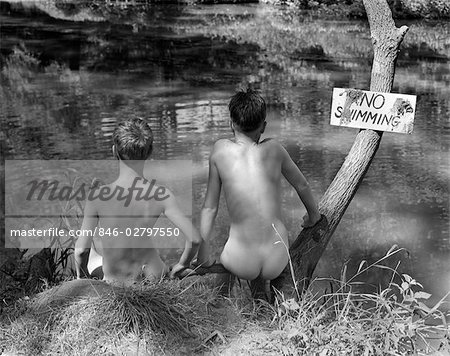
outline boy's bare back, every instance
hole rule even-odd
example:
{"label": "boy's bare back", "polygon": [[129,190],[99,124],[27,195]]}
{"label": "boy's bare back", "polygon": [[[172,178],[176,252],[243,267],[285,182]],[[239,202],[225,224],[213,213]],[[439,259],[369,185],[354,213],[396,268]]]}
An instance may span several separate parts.
{"label": "boy's bare back", "polygon": [[171,276],[180,275],[187,270],[200,245],[201,237],[190,221],[178,207],[175,197],[168,189],[155,185],[154,179],[150,182],[144,178],[144,166],[152,151],[153,135],[149,126],[142,119],[132,119],[121,123],[114,131],[112,153],[119,163],[119,176],[114,183],[98,188],[98,195],[96,199],[87,201],[84,212],[84,217],[81,229],[82,233],[75,246],[75,259],[78,278],[89,277],[87,267],[91,245],[94,237],[89,233],[96,231],[96,237],[102,240],[103,273],[105,281],[129,284],[150,277],[158,279],[164,277],[169,271],[152,242],[152,234],[147,232],[153,228],[158,218],[163,214],[186,236],[185,247],[179,261],[171,270]]}
{"label": "boy's bare back", "polygon": [[292,171],[292,161],[283,147],[273,139],[267,139],[259,143],[242,140],[220,140],[215,144],[210,163],[215,166],[223,188],[231,222],[229,238],[224,248],[221,259],[226,268],[243,278],[251,280],[261,275],[265,279],[274,279],[280,274],[288,262],[288,233],[283,222],[281,208],[281,176],[284,175],[289,180],[303,183],[301,174],[296,167]]}
{"label": "boy's bare back", "polygon": [[[230,217],[233,224],[246,224],[250,221],[265,225],[270,225],[281,218],[280,205],[280,198],[281,154],[279,144],[272,140],[265,140],[259,144],[248,142],[237,142],[233,140],[224,139],[216,142],[211,159],[217,170],[222,183]],[[255,239],[251,235],[248,239]]]}
{"label": "boy's bare back", "polygon": [[[229,105],[231,119],[230,126],[234,135],[233,140],[223,139],[216,142],[210,157],[208,186],[201,218],[201,233],[205,241],[209,240],[216,215],[222,185],[231,222],[229,236],[221,255],[221,262],[228,270],[240,278],[250,280],[260,277],[267,280],[272,280],[279,276],[288,262],[288,234],[281,215],[281,175],[285,178],[297,192],[308,212],[304,226],[311,226],[321,218],[308,183],[300,170],[283,147],[273,139],[259,140],[266,127],[266,107],[263,97],[251,90],[237,92],[232,98]],[[202,261],[210,251],[206,242],[200,249],[199,256]]]}
{"label": "boy's bare back", "polygon": [[[158,218],[165,211],[165,201],[152,199],[136,200],[135,196],[127,206],[116,197],[105,201],[95,200],[93,207],[98,217],[98,229],[103,229],[102,236],[96,235],[102,240],[103,271],[105,280],[110,281],[124,280],[131,281],[137,281],[150,276],[157,277],[162,277],[168,272],[168,268],[161,259],[149,236],[141,233],[142,229],[149,229],[153,228]],[[118,187],[129,188],[133,182],[121,181],[105,186],[113,191]],[[147,191],[149,187],[149,181],[139,183],[136,187]],[[151,187],[153,193],[158,187]]]}

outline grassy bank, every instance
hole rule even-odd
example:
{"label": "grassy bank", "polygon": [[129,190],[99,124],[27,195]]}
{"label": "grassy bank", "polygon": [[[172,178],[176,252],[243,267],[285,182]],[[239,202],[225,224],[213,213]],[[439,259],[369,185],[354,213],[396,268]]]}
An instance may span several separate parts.
{"label": "grassy bank", "polygon": [[[427,305],[426,300],[431,296],[422,290],[421,284],[406,274],[401,275],[383,264],[384,260],[393,256],[399,250],[391,249],[382,259],[370,265],[362,261],[356,275],[348,278],[345,267],[340,280],[327,280],[329,287],[319,292],[312,286],[298,302],[279,294],[274,305],[250,299],[246,286],[238,286],[231,298],[220,297],[214,288],[213,277],[194,277],[181,281],[162,281],[156,284],[138,285],[128,289],[112,287],[97,281],[71,281],[33,296],[23,298],[5,308],[1,319],[0,340],[4,354],[63,355],[89,355],[126,354],[151,355],[156,354],[181,355],[204,354],[241,355],[406,355],[445,355],[450,352],[449,313],[445,298],[435,305]],[[372,293],[361,292],[360,277],[374,268],[383,268],[392,277],[389,285]],[[99,292],[79,292],[90,284]],[[70,285],[79,283],[85,285],[72,287],[69,293]]]}

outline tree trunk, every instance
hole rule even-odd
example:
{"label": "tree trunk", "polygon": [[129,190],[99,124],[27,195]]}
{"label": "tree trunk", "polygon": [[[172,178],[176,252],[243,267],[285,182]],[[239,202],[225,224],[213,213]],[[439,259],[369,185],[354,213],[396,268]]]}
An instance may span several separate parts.
{"label": "tree trunk", "polygon": [[[313,228],[303,229],[290,249],[295,277],[300,284],[299,289],[304,290],[308,285],[315,268],[331,237],[357,190],[375,155],[381,141],[382,133],[371,130],[361,130],[357,136],[353,145],[341,168],[322,198],[319,203],[319,209],[322,215],[322,220]],[[408,29],[405,25],[400,28],[396,27],[386,0],[363,0],[368,17],[374,51],[374,56],[371,77],[370,91],[391,92],[395,71],[395,65],[400,45]]]}

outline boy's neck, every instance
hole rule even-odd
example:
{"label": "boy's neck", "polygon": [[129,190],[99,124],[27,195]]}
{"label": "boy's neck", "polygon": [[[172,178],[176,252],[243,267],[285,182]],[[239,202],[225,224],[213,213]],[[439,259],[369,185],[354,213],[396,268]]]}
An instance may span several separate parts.
{"label": "boy's neck", "polygon": [[254,143],[258,144],[261,136],[261,134],[260,130],[256,130],[251,132],[244,133],[240,131],[236,130],[234,130],[235,141],[243,143],[254,144]]}
{"label": "boy's neck", "polygon": [[125,161],[119,160],[119,179],[130,180],[128,179],[133,179],[137,177],[143,177],[143,173],[145,161],[128,161],[127,164],[123,162]]}

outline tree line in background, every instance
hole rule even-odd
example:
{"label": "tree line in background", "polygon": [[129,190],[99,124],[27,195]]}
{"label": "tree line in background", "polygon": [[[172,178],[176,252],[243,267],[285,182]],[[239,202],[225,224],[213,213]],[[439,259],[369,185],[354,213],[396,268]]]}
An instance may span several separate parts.
{"label": "tree line in background", "polygon": [[[76,13],[82,8],[89,8],[99,13],[114,11],[118,9],[129,11],[131,6],[136,10],[140,7],[144,7],[155,4],[159,5],[170,4],[231,4],[264,2],[279,5],[290,5],[302,10],[307,11],[319,16],[330,17],[342,16],[349,18],[366,18],[366,12],[362,0],[250,0],[94,0],[90,1],[84,0],[80,1],[70,0],[46,0],[43,2],[52,3],[62,10],[72,13]],[[425,19],[446,19],[450,18],[450,2],[447,0],[387,0],[394,18]]]}
{"label": "tree line in background", "polygon": [[[437,19],[450,17],[450,2],[447,0],[388,0],[388,3],[393,13],[393,18],[428,18]],[[366,17],[366,12],[362,0],[292,0],[288,1],[280,0],[276,0],[277,3],[289,2],[305,10],[311,10],[330,15],[335,14],[344,14],[349,17],[359,18]]]}

